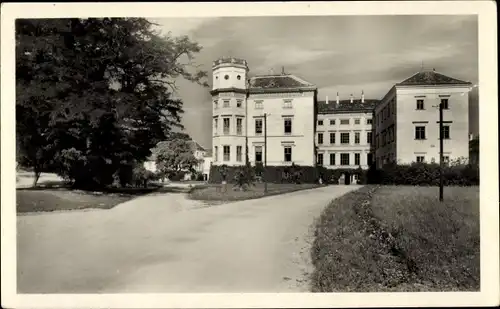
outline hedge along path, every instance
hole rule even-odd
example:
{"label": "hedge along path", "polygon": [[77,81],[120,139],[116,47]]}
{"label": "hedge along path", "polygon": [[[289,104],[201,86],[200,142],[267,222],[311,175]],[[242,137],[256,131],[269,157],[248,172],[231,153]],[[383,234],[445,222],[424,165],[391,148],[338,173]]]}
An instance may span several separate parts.
{"label": "hedge along path", "polygon": [[426,287],[419,283],[417,266],[396,244],[395,237],[391,234],[386,225],[375,217],[371,208],[371,198],[378,190],[380,186],[367,186],[347,194],[333,201],[325,210],[317,222],[315,234],[316,238],[313,244],[311,254],[312,260],[315,267],[311,280],[313,292],[324,292],[341,291],[345,292],[392,291],[402,290],[409,283],[412,290],[421,290]]}

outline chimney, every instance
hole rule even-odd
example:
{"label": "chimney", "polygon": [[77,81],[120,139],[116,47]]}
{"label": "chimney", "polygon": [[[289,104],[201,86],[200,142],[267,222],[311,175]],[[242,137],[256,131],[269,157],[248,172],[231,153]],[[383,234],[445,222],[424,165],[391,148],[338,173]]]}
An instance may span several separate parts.
{"label": "chimney", "polygon": [[361,99],[361,103],[364,103],[364,92],[362,89]]}
{"label": "chimney", "polygon": [[336,103],[338,106],[339,102],[339,94],[337,91],[336,99]]}
{"label": "chimney", "polygon": [[353,94],[351,94],[350,97],[350,103],[353,103]]}
{"label": "chimney", "polygon": [[328,104],[329,103],[328,98],[328,96],[326,96],[326,104]]}

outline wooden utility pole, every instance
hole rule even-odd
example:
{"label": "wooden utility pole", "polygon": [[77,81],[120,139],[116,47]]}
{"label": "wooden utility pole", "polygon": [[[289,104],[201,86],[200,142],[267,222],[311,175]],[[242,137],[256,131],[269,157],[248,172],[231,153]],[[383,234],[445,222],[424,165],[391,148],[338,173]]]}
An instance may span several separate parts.
{"label": "wooden utility pole", "polygon": [[443,200],[443,189],[444,191],[443,184],[443,168],[444,164],[443,159],[444,161],[443,154],[443,102],[439,102],[439,132],[440,152],[440,171],[439,192],[439,201],[442,202]]}
{"label": "wooden utility pole", "polygon": [[267,113],[264,113],[264,156],[264,180],[264,192],[267,193]]}

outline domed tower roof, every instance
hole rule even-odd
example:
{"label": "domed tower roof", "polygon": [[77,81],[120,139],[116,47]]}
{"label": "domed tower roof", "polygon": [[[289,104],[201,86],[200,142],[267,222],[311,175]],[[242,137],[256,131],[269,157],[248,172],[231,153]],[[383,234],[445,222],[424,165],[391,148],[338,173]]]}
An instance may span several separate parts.
{"label": "domed tower roof", "polygon": [[217,68],[230,66],[235,67],[239,67],[248,70],[248,64],[246,60],[238,58],[232,57],[221,57],[213,62],[212,69],[212,70],[216,70]]}

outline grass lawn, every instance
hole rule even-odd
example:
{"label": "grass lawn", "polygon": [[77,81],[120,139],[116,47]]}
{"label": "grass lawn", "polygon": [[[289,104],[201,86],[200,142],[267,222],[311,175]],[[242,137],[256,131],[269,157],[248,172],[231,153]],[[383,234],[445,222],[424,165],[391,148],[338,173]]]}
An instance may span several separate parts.
{"label": "grass lawn", "polygon": [[72,210],[92,208],[109,209],[119,204],[129,200],[144,192],[141,191],[127,194],[121,193],[105,193],[78,191],[74,191],[66,189],[43,189],[38,188],[34,189],[18,189],[16,192],[16,205],[17,213],[36,212],[44,212],[64,210]]}
{"label": "grass lawn", "polygon": [[399,291],[403,292],[422,291],[478,291],[480,283],[479,276],[479,187],[445,187],[444,202],[439,204],[437,187],[385,186],[366,186],[356,191],[351,192],[333,201],[326,209],[316,223],[315,239],[311,254],[315,268],[312,278],[314,292],[344,292]]}
{"label": "grass lawn", "polygon": [[268,183],[268,193],[264,192],[264,183],[256,183],[255,186],[250,186],[246,191],[234,190],[234,185],[228,183],[226,192],[218,192],[217,187],[221,185],[212,184],[193,189],[189,194],[189,198],[194,200],[211,201],[223,201],[221,202],[235,201],[259,198],[292,192],[300,190],[316,188],[321,185],[315,184],[280,184]]}

